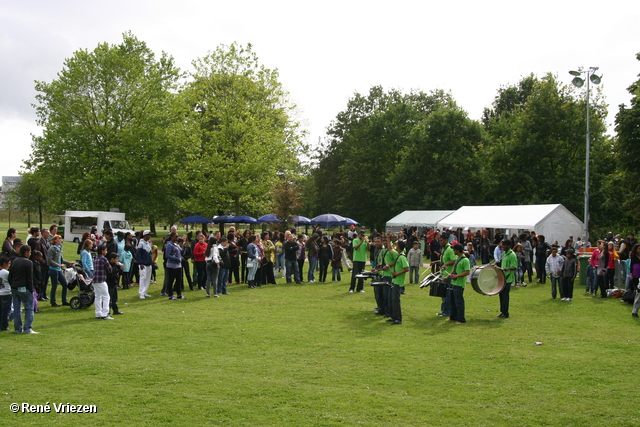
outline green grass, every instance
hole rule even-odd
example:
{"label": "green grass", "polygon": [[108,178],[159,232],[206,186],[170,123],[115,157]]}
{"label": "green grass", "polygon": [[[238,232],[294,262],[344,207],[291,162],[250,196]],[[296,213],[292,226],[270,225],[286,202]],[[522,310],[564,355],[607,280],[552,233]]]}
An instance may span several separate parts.
{"label": "green grass", "polygon": [[[498,319],[498,298],[481,296],[468,287],[465,292],[467,325],[455,325],[436,315],[441,299],[428,296],[428,291],[409,284],[402,300],[404,325],[394,327],[373,314],[374,299],[371,286],[365,286],[366,294],[349,294],[347,280],[340,283],[289,285],[281,283],[253,290],[239,285],[230,286],[230,296],[206,299],[203,291],[186,291],[187,300],[170,301],[159,297],[160,285],[151,285],[152,300],[137,299],[137,288],[120,292],[120,309],[126,313],[112,321],[94,320],[93,306],[87,309],[51,308],[44,302],[33,326],[41,335],[26,336],[0,332],[2,376],[0,383],[0,423],[7,426],[50,425],[249,425],[504,426],[640,426],[640,412],[634,407],[639,394],[633,372],[639,348],[637,322],[630,315],[630,307],[615,300],[592,299],[577,286],[572,303],[550,299],[549,284],[511,289],[511,319]],[[57,402],[98,405],[98,414],[12,414],[8,409],[11,402],[38,404]],[[66,245],[65,252],[76,250]]]}

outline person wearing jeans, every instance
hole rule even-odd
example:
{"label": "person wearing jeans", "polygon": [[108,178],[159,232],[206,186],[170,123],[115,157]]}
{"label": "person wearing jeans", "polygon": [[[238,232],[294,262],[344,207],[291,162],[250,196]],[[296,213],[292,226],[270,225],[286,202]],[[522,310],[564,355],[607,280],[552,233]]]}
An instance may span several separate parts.
{"label": "person wearing jeans", "polygon": [[558,251],[556,247],[552,247],[550,256],[546,260],[545,267],[546,273],[551,279],[551,286],[552,298],[555,299],[556,297],[558,287],[560,290],[561,298],[565,298],[564,293],[560,285],[560,279],[562,272],[564,262],[564,258],[557,253]]}
{"label": "person wearing jeans", "polygon": [[[12,293],[14,328],[16,333],[35,334],[39,333],[32,330],[32,325],[34,316],[33,277],[33,264],[29,258],[31,255],[31,248],[27,245],[20,247],[20,256],[13,261],[9,269],[8,281],[11,285],[11,295]],[[21,304],[24,306],[25,318],[24,324],[22,323],[21,314]]]}
{"label": "person wearing jeans", "polygon": [[56,303],[56,292],[58,284],[62,284],[62,305],[69,305],[67,298],[68,285],[63,273],[62,268],[66,266],[76,264],[67,262],[62,259],[62,237],[56,234],[52,239],[48,252],[47,257],[49,269],[49,276],[51,279],[50,304],[54,307],[60,306]]}
{"label": "person wearing jeans", "polygon": [[298,268],[298,252],[301,250],[304,254],[304,246],[301,246],[296,240],[296,236],[292,234],[287,236],[287,241],[284,245],[285,258],[286,278],[286,283],[291,283],[291,277],[292,273],[296,284],[301,284],[301,279],[300,274]]}
{"label": "person wearing jeans", "polygon": [[228,239],[224,236],[220,238],[219,243],[218,249],[219,253],[219,266],[217,282],[217,295],[227,295],[227,285],[231,263],[230,256],[228,250]]}
{"label": "person wearing jeans", "polygon": [[259,236],[251,235],[248,240],[247,251],[247,260],[248,276],[247,274],[248,286],[250,288],[256,288],[256,282],[255,278],[259,263],[261,261],[258,255],[258,248],[256,244],[256,240],[259,239]]}

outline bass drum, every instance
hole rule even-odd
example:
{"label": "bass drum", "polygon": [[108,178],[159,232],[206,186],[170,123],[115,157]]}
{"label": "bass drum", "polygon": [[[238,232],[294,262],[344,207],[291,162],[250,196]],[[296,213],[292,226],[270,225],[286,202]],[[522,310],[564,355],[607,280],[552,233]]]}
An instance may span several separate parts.
{"label": "bass drum", "polygon": [[490,264],[483,265],[474,267],[471,273],[471,282],[474,290],[478,293],[484,295],[495,295],[501,292],[505,285],[505,278],[502,270]]}

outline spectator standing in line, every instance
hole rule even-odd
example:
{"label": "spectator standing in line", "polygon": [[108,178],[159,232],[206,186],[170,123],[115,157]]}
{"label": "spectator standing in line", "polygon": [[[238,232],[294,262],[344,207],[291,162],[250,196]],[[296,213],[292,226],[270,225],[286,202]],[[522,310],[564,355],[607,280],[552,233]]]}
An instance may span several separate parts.
{"label": "spectator standing in line", "polygon": [[407,256],[409,264],[409,278],[410,284],[419,283],[420,269],[422,266],[422,253],[420,249],[420,244],[418,240],[414,240],[412,247],[409,251]]}
{"label": "spectator standing in line", "polygon": [[62,268],[67,266],[71,266],[75,264],[74,262],[66,262],[62,257],[62,237],[56,234],[51,240],[49,251],[47,255],[49,270],[49,276],[51,279],[51,292],[50,296],[51,306],[56,307],[60,306],[56,302],[56,291],[59,283],[62,287],[62,306],[68,306],[67,297],[68,285],[63,273]]}
{"label": "spectator standing in line", "polygon": [[10,266],[11,262],[8,256],[3,253],[0,257],[0,331],[8,331],[9,317],[11,313],[12,297],[11,287],[8,280]]}
{"label": "spectator standing in line", "polygon": [[572,301],[574,282],[575,278],[577,275],[578,269],[577,260],[575,256],[575,252],[573,248],[568,248],[565,253],[565,259],[563,264],[562,273],[562,284],[563,296],[562,300],[567,301]]}
{"label": "spectator standing in line", "polygon": [[17,230],[14,228],[9,228],[7,232],[7,236],[4,242],[3,243],[2,252],[8,256],[10,256],[13,251],[14,247],[13,245],[14,241],[17,236]]}
{"label": "spectator standing in line", "polygon": [[[32,325],[34,317],[33,278],[33,264],[29,258],[31,254],[31,248],[27,245],[20,247],[20,256],[11,262],[9,270],[8,280],[11,285],[13,311],[14,329],[16,333],[33,334],[39,334],[32,329]],[[24,307],[25,319],[23,325],[21,315],[21,303]]]}
{"label": "spectator standing in line", "polygon": [[546,270],[546,274],[550,276],[551,282],[551,286],[552,298],[556,299],[557,292],[557,288],[560,288],[561,299],[564,300],[565,297],[562,288],[559,286],[560,278],[562,275],[562,271],[564,263],[564,258],[558,254],[558,248],[554,247],[551,249],[551,253],[549,257],[547,257],[545,266]]}
{"label": "spectator standing in line", "polygon": [[109,304],[113,315],[121,315],[125,313],[120,312],[117,304],[118,300],[118,288],[119,276],[121,275],[123,268],[123,264],[118,262],[118,253],[112,253],[108,255],[108,261],[112,271],[107,273],[107,285],[109,296]]}
{"label": "spectator standing in line", "polygon": [[41,301],[48,301],[49,299],[47,296],[47,288],[49,279],[48,252],[50,247],[49,238],[50,234],[48,228],[43,228],[41,231],[41,235],[36,245],[36,249],[42,253],[42,260],[40,261],[41,275],[41,287],[39,291],[39,297]]}
{"label": "spectator standing in line", "polygon": [[[105,320],[113,320],[113,317],[109,316],[110,304],[110,297],[107,282],[107,275],[113,271],[106,257],[107,249],[106,245],[102,244],[98,246],[96,259],[94,261],[94,276],[92,284],[94,291],[95,299],[94,303],[96,319]],[[113,252],[117,256],[117,252]]]}
{"label": "spectator standing in line", "polygon": [[181,249],[177,242],[178,238],[177,232],[171,230],[169,238],[164,247],[164,258],[166,261],[166,289],[167,295],[170,300],[185,299],[184,295],[182,295],[182,285],[181,281],[182,275],[182,254]]}
{"label": "spectator standing in line", "polygon": [[152,274],[152,258],[151,254],[152,250],[151,235],[151,230],[143,230],[142,238],[139,242],[136,251],[136,259],[139,265],[140,276],[139,289],[139,299],[151,298],[151,295],[146,291],[148,291]]}
{"label": "spectator standing in line", "polygon": [[296,284],[301,284],[301,276],[298,267],[298,253],[300,250],[304,252],[305,246],[298,243],[294,234],[289,234],[283,248],[285,252],[285,264],[286,282],[291,283],[292,274]]}
{"label": "spectator standing in line", "polygon": [[[231,261],[230,256],[228,250],[229,243],[227,237],[221,236],[219,242],[217,249],[219,254],[219,266],[217,282],[217,295],[229,295],[227,288],[229,273],[231,265]],[[270,270],[272,271],[272,267]]]}

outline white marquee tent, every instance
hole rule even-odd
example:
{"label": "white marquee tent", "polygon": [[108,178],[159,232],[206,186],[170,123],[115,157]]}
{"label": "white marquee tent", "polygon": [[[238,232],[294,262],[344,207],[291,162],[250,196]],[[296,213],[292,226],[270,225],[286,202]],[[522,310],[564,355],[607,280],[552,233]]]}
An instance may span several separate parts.
{"label": "white marquee tent", "polygon": [[464,206],[440,221],[437,227],[458,228],[491,228],[508,229],[511,235],[519,230],[531,230],[545,236],[547,242],[557,241],[562,245],[571,235],[575,238],[584,234],[584,224],[580,220],[561,204],[547,204],[543,205],[519,205],[497,206]]}
{"label": "white marquee tent", "polygon": [[419,228],[436,227],[437,223],[456,211],[450,210],[434,210],[414,211],[408,210],[403,212],[391,219],[386,224],[386,231],[398,231],[406,227],[410,227],[414,226]]}

